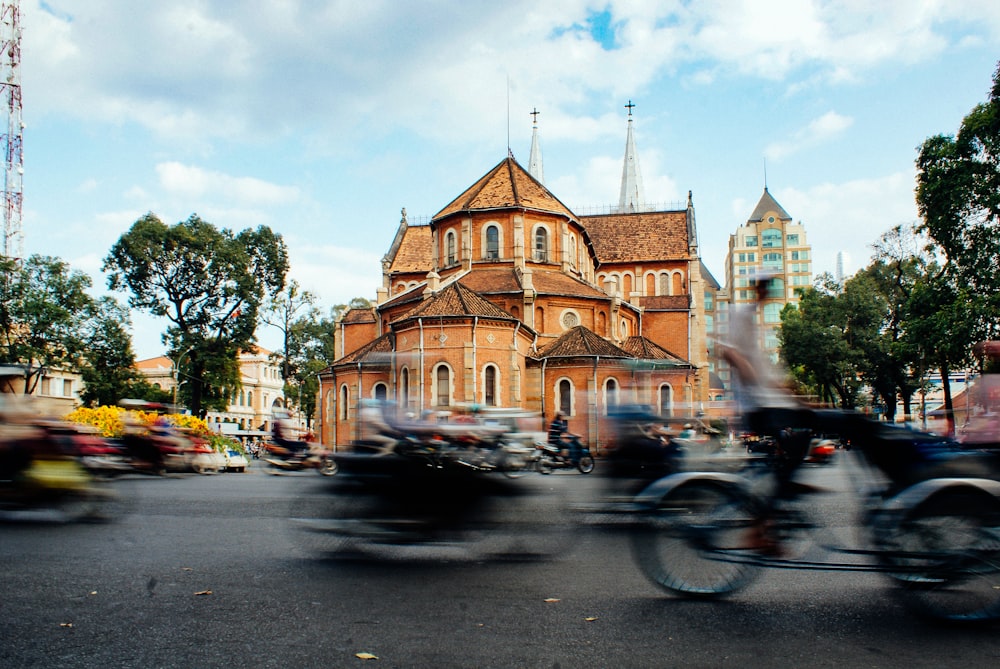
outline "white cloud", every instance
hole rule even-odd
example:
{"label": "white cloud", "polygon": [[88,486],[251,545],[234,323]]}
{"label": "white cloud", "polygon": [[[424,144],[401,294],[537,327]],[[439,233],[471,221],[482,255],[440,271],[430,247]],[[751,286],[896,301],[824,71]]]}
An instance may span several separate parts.
{"label": "white cloud", "polygon": [[788,139],[770,144],[765,149],[765,156],[770,159],[779,160],[805,149],[822,144],[835,138],[841,134],[853,124],[853,119],[831,111],[811,121],[806,127],[796,132]]}
{"label": "white cloud", "polygon": [[[490,136],[505,125],[507,79],[518,109],[537,104],[553,118],[583,119],[576,129],[584,131],[595,96],[625,97],[639,93],[667,71],[696,84],[725,76],[749,75],[763,80],[786,80],[790,87],[809,82],[850,80],[877,66],[930,60],[950,45],[946,29],[961,27],[957,41],[1000,35],[1000,9],[990,2],[962,3],[962,10],[940,3],[787,0],[780,2],[709,0],[684,5],[610,1],[617,48],[606,51],[582,26],[596,5],[586,0],[545,3],[523,0],[500,3],[336,3],[331,6],[264,1],[245,12],[222,0],[176,0],[168,4],[94,0],[83,5],[65,0],[25,2],[25,74],[38,110],[146,126],[164,138],[209,142],[213,138],[281,136],[291,129],[382,133],[401,126],[431,137]],[[550,122],[546,132],[565,132]]]}
{"label": "white cloud", "polygon": [[165,162],[157,165],[156,170],[161,186],[169,195],[190,198],[210,197],[219,200],[230,200],[249,205],[274,206],[296,202],[300,197],[299,187],[277,185],[252,177],[237,177],[176,162]]}
{"label": "white cloud", "polygon": [[803,223],[813,254],[813,273],[834,272],[837,252],[846,251],[852,259],[855,269],[863,268],[870,263],[873,245],[881,234],[897,224],[910,224],[918,220],[914,196],[915,172],[896,173],[872,179],[822,184],[803,190],[793,188],[779,189],[773,193],[778,202],[798,221]]}

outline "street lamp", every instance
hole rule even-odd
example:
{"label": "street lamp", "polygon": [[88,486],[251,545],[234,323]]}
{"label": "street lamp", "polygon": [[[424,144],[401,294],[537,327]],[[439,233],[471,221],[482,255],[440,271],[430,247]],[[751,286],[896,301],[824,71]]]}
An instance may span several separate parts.
{"label": "street lamp", "polygon": [[181,383],[179,366],[184,356],[190,352],[195,347],[192,345],[188,347],[177,356],[176,361],[171,360],[173,366],[172,373],[175,382],[173,389],[173,401],[174,409],[176,412],[178,397],[178,390]]}

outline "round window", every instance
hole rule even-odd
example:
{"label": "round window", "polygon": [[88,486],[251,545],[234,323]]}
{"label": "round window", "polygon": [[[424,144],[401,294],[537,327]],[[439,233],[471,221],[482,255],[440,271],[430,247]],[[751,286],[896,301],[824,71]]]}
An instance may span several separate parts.
{"label": "round window", "polygon": [[579,317],[575,312],[567,311],[563,313],[561,321],[565,329],[569,329],[575,327],[579,324]]}

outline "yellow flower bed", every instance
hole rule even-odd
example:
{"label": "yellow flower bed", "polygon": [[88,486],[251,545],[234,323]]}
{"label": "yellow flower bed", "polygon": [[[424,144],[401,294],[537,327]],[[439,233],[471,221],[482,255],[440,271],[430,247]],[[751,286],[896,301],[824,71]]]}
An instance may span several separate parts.
{"label": "yellow flower bed", "polygon": [[214,434],[203,420],[191,415],[181,414],[171,414],[161,415],[154,412],[149,412],[138,410],[127,410],[123,408],[114,406],[102,406],[95,408],[80,407],[64,417],[68,421],[94,427],[104,437],[120,437],[124,429],[126,413],[139,423],[148,426],[152,425],[161,418],[165,418],[178,427],[186,429],[199,436],[209,437]]}

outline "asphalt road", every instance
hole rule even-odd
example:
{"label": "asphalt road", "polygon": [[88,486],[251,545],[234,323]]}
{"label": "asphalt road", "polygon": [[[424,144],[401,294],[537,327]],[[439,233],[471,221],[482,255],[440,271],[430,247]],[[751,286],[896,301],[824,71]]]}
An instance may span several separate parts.
{"label": "asphalt road", "polygon": [[[246,474],[123,479],[114,483],[129,511],[111,524],[0,524],[0,667],[574,667],[995,667],[1000,659],[999,626],[971,630],[940,627],[916,619],[896,601],[880,574],[768,571],[747,589],[724,601],[694,602],[669,597],[645,579],[631,559],[626,536],[567,521],[557,507],[596,494],[598,479],[568,472],[522,480],[553,493],[534,499],[530,517],[552,520],[552,536],[571,541],[555,560],[497,561],[473,558],[402,560],[331,560],[318,555],[308,536],[289,522],[290,517],[323,515],[329,496],[315,472],[273,477],[256,470]],[[851,534],[851,510],[844,499],[832,494],[817,502],[817,512],[846,536]],[[833,490],[845,487],[841,465],[810,470],[809,475]]]}

